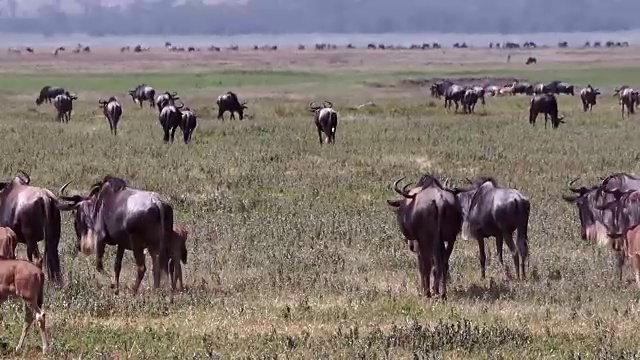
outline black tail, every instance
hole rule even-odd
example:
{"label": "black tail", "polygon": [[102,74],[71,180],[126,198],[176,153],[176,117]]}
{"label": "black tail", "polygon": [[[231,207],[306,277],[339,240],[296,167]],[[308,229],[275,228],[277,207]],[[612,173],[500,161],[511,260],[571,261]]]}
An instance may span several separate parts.
{"label": "black tail", "polygon": [[39,278],[40,285],[37,297],[37,304],[40,309],[42,309],[44,300],[44,284],[45,280],[44,273],[40,273],[41,275]]}
{"label": "black tail", "polygon": [[520,223],[517,228],[517,236],[516,245],[519,253],[521,257],[521,262],[522,260],[524,264],[525,259],[528,258],[528,224],[530,212],[530,205],[528,201],[517,200],[515,203],[515,213],[520,215],[524,217]]}
{"label": "black tail", "polygon": [[162,222],[164,227],[163,232],[164,233],[163,246],[161,246],[160,254],[160,258],[161,270],[165,272],[165,273],[169,273],[169,263],[168,242],[169,238],[173,231],[173,210],[171,205],[165,203],[163,207],[162,215],[163,217]]}
{"label": "black tail", "polygon": [[61,220],[60,211],[56,206],[54,199],[50,199],[45,204],[45,212],[46,216],[45,225],[45,254],[49,279],[57,282],[61,280],[61,269],[58,249],[61,233]]}

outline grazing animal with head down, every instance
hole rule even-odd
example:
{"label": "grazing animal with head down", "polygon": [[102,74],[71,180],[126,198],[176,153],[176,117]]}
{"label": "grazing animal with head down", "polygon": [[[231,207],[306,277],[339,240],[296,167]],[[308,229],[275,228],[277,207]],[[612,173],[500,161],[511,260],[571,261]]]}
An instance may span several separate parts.
{"label": "grazing animal with head down", "polygon": [[593,106],[596,105],[597,100],[597,96],[601,94],[599,89],[595,89],[589,84],[585,88],[580,91],[580,95],[583,107],[584,112],[588,111],[592,111]]}
{"label": "grazing animal with head down", "polygon": [[40,253],[38,247],[38,241],[45,240],[45,256],[49,279],[56,283],[61,281],[61,270],[58,249],[61,231],[61,219],[56,196],[47,189],[31,186],[28,174],[21,172],[25,177],[15,177],[11,182],[0,182],[0,226],[9,228],[14,231],[18,242],[27,245],[27,257],[30,262],[40,258]]}
{"label": "grazing animal with head down", "polygon": [[621,114],[624,119],[624,112],[625,106],[627,109],[627,117],[635,113],[635,108],[640,102],[640,97],[639,92],[625,85],[620,88],[616,88],[614,92],[614,96],[618,96],[621,107]]}
{"label": "grazing animal with head down", "polygon": [[56,118],[58,121],[67,122],[67,124],[70,119],[73,108],[73,101],[78,99],[76,95],[71,95],[68,91],[63,94],[58,95],[54,98],[53,103],[57,111],[57,116]]}
{"label": "grazing animal with head down", "polygon": [[117,133],[117,127],[120,119],[122,115],[122,108],[116,97],[112,96],[106,101],[99,99],[99,104],[103,111],[103,113],[109,124],[111,133],[115,136]]}
{"label": "grazing animal with head down", "polygon": [[330,101],[325,101],[320,105],[314,105],[313,100],[309,105],[309,111],[314,113],[314,122],[317,129],[320,145],[323,145],[322,133],[326,134],[326,141],[330,144],[335,144],[335,138],[338,121],[337,112],[333,109],[333,105]]}
{"label": "grazing animal with head down", "polygon": [[93,185],[88,196],[77,195],[69,197],[62,195],[69,182],[60,189],[60,199],[70,202],[61,209],[75,211],[74,224],[78,241],[76,249],[87,255],[96,253],[96,269],[103,273],[103,258],[106,245],[117,246],[114,268],[115,280],[113,284],[116,294],[119,292],[119,280],[123,256],[126,249],[132,250],[137,268],[137,276],[133,291],[136,295],[146,270],[144,249],[148,250],[151,256],[154,288],[159,288],[162,273],[168,275],[168,256],[166,240],[173,228],[173,208],[156,193],[132,188],[124,180],[106,175],[103,180]]}
{"label": "grazing animal with head down", "polygon": [[148,101],[150,107],[154,108],[155,93],[156,93],[154,88],[145,84],[142,84],[137,86],[134,90],[129,90],[128,93],[131,97],[135,104],[139,104],[142,109],[144,101]]}
{"label": "grazing animal with head down", "polygon": [[183,118],[181,110],[184,106],[184,105],[180,100],[181,104],[177,106],[173,104],[165,106],[162,110],[159,115],[159,121],[162,126],[164,133],[163,141],[173,143],[176,129],[182,124]]}
{"label": "grazing animal with head down", "polygon": [[217,98],[216,103],[218,107],[218,119],[224,120],[223,114],[228,111],[231,113],[230,119],[235,119],[234,113],[237,112],[240,120],[243,120],[244,115],[244,111],[247,107],[246,102],[240,103],[236,94],[230,91],[225,94],[221,95]]}
{"label": "grazing animal with head down", "polygon": [[55,99],[59,95],[63,95],[66,91],[64,88],[55,86],[44,86],[41,90],[36,100],[36,105],[40,105],[44,102],[51,103],[53,99]]}
{"label": "grazing animal with head down", "polygon": [[177,283],[179,282],[179,286],[178,291],[182,291],[184,289],[181,263],[186,265],[187,261],[187,252],[186,243],[188,236],[188,231],[183,226],[174,224],[168,243],[168,270],[171,281],[172,290],[176,290]]}
{"label": "grazing animal with head down", "polygon": [[544,94],[534,95],[530,102],[529,124],[535,125],[538,114],[543,113],[545,117],[545,130],[546,128],[549,115],[550,116],[553,129],[557,129],[560,123],[564,123],[564,116],[558,116],[558,108],[556,96],[552,94],[546,93]]}
{"label": "grazing animal with head down", "polygon": [[193,132],[197,126],[197,119],[195,111],[187,107],[181,109],[181,114],[182,118],[179,126],[183,132],[183,136],[185,144],[188,144],[191,140]]}
{"label": "grazing animal with head down", "polygon": [[418,182],[415,187],[408,189],[410,184],[406,185],[402,190],[398,188],[398,184],[404,177],[394,182],[394,190],[404,198],[396,200],[387,200],[387,204],[391,206],[396,214],[398,225],[411,250],[417,254],[422,296],[428,297],[439,295],[446,299],[446,284],[448,276],[448,262],[453,249],[456,237],[460,231],[462,222],[462,214],[459,203],[455,195],[447,189],[433,176],[425,175]]}
{"label": "grazing animal with head down", "polygon": [[[509,279],[510,275],[503,261],[503,242],[507,245],[512,255],[516,273],[516,278],[526,279],[525,262],[529,254],[528,245],[528,225],[530,210],[530,200],[517,190],[509,188],[500,188],[493,178],[481,178],[475,182],[468,180],[472,186],[468,188],[457,188],[453,189],[460,203],[462,210],[464,221],[462,228],[462,234],[463,238],[476,240],[479,248],[479,257],[481,268],[481,276],[484,280],[486,273],[486,258],[484,240],[488,237],[495,237],[498,259],[503,269],[505,278]],[[513,241],[513,232],[517,232],[516,242]]]}

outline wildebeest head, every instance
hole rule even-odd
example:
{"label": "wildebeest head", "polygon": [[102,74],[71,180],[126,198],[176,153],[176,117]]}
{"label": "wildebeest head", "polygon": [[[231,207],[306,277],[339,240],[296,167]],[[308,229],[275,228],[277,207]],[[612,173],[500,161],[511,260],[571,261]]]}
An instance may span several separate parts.
{"label": "wildebeest head", "polygon": [[613,199],[607,203],[597,206],[597,209],[610,213],[613,219],[605,224],[607,230],[608,236],[615,239],[624,236],[626,232],[636,227],[640,222],[640,191],[634,190],[621,191],[617,189],[615,191],[605,191],[612,195]]}
{"label": "wildebeest head", "polygon": [[326,108],[332,108],[333,106],[334,105],[330,102],[325,100],[321,105],[317,105],[316,106],[315,101],[311,101],[309,105],[309,111],[313,113],[314,113],[321,109]]}
{"label": "wildebeest head", "polygon": [[71,100],[75,100],[79,99],[77,98],[77,94],[74,93],[73,95],[71,94],[67,91],[66,90],[64,94]]}
{"label": "wildebeest head", "polygon": [[482,186],[488,186],[494,188],[498,187],[496,180],[491,177],[481,177],[472,182],[469,178],[464,179],[471,185],[466,188],[452,188],[448,190],[454,193],[457,197],[461,207],[463,215],[466,218],[468,214],[475,196],[478,190]]}
{"label": "wildebeest head", "polygon": [[568,183],[568,189],[576,195],[569,196],[563,195],[562,198],[567,202],[575,204],[578,210],[578,216],[580,221],[581,231],[581,240],[595,241],[600,245],[607,245],[611,239],[607,237],[605,225],[613,220],[610,214],[605,214],[598,206],[604,201],[609,201],[611,197],[608,195],[606,200],[599,200],[598,191],[600,185],[596,185],[588,187],[583,186],[578,188],[573,187],[573,184],[579,179],[577,178]]}
{"label": "wildebeest head", "polygon": [[1,191],[6,188],[9,184],[14,183],[22,185],[29,185],[30,183],[30,176],[25,172],[21,170],[18,170],[18,173],[24,175],[22,176],[17,176],[10,182],[0,182],[0,191]]}

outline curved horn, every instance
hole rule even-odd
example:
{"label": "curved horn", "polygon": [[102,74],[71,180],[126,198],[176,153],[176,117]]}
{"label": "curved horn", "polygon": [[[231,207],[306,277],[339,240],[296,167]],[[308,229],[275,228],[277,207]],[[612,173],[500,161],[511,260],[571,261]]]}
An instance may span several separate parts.
{"label": "curved horn", "polygon": [[69,181],[61,187],[58,192],[59,192],[59,195],[62,196],[66,188],[72,181]]}
{"label": "curved horn", "polygon": [[398,183],[406,178],[406,176],[403,176],[403,177],[399,179],[394,182],[394,190],[399,194],[408,199],[412,199],[415,197],[415,193],[414,195],[410,195],[405,191],[406,187],[401,190],[398,187]]}
{"label": "curved horn", "polygon": [[101,187],[101,184],[95,184],[91,189],[89,193],[89,196],[91,196],[100,191]]}
{"label": "curved horn", "polygon": [[104,101],[101,97],[98,102],[100,104],[105,104],[108,102]]}
{"label": "curved horn", "polygon": [[465,179],[468,183],[473,185],[473,182],[467,177],[465,177]]}
{"label": "curved horn", "polygon": [[574,188],[573,189],[573,185],[578,179],[579,181],[579,177],[578,177],[568,182],[568,184],[567,185],[570,191],[575,192],[580,192],[580,189]]}
{"label": "curved horn", "polygon": [[[323,106],[324,104],[326,108],[327,107],[332,108],[333,106],[333,104],[329,101],[325,100],[324,102],[323,100]],[[329,104],[328,105],[328,106],[325,105]]]}
{"label": "curved horn", "polygon": [[172,97],[175,97],[179,94],[176,92],[172,92],[174,93],[170,94]]}
{"label": "curved horn", "polygon": [[177,100],[181,103],[180,104],[179,106],[174,106],[178,109],[181,109],[185,106],[183,102],[178,98]]}
{"label": "curved horn", "polygon": [[25,171],[21,170],[18,170],[18,174],[19,173],[23,174],[25,178],[22,180],[25,180],[25,183],[28,184],[30,183],[30,178],[29,173],[28,175]]}

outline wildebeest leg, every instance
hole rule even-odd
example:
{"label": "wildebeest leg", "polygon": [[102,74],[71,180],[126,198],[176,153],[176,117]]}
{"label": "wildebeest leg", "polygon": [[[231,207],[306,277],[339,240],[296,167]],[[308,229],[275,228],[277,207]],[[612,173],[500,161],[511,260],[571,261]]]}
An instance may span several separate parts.
{"label": "wildebeest leg", "polygon": [[418,269],[422,295],[430,299],[431,295],[430,282],[432,262],[431,256],[427,255],[423,245],[419,239],[418,242]]}
{"label": "wildebeest leg", "polygon": [[635,254],[631,256],[632,265],[634,270],[636,285],[639,290],[640,288],[640,255],[636,254]]}
{"label": "wildebeest leg", "polygon": [[453,100],[455,105],[455,111],[453,111],[457,113],[459,109],[459,104],[457,100]]}
{"label": "wildebeest leg", "polygon": [[144,253],[144,249],[139,246],[135,246],[133,250],[134,258],[136,263],[137,269],[137,276],[135,284],[133,290],[133,294],[136,295],[143,279],[146,271],[145,258]]}
{"label": "wildebeest leg", "polygon": [[486,274],[486,260],[485,245],[484,238],[479,238],[477,239],[479,251],[479,258],[481,269],[481,278],[485,280]]}
{"label": "wildebeest leg", "polygon": [[547,127],[548,115],[545,111],[544,115],[545,117],[545,130]]}
{"label": "wildebeest leg", "polygon": [[174,141],[174,138],[176,130],[177,127],[173,127],[171,130],[170,140],[173,144]]}
{"label": "wildebeest leg", "polygon": [[96,243],[96,270],[99,272],[103,273],[104,269],[103,260],[106,246],[106,242],[103,240],[98,240]]}
{"label": "wildebeest leg", "polygon": [[323,130],[322,129],[320,126],[317,126],[318,136],[320,144],[321,146],[323,143],[322,134]]}
{"label": "wildebeest leg", "polygon": [[619,283],[622,283],[622,270],[625,260],[625,256],[624,250],[613,250],[613,254],[615,263],[615,267],[616,273]]}
{"label": "wildebeest leg", "polygon": [[432,286],[435,289],[431,292],[436,295],[440,295],[441,299],[446,299],[446,287],[445,272],[446,250],[445,245],[443,241],[437,241],[433,250],[434,258],[433,264],[434,272],[434,278]]}
{"label": "wildebeest leg", "polygon": [[164,142],[168,142],[169,140],[169,128],[167,127],[164,128],[164,133],[163,140]]}
{"label": "wildebeest leg", "polygon": [[[503,236],[504,241],[511,252],[515,268],[516,274],[516,279],[520,279],[521,274],[520,273],[520,256],[518,251],[513,240],[513,232],[506,232]],[[505,273],[505,277],[510,278],[510,274],[508,273],[508,269],[503,263],[502,265]]]}
{"label": "wildebeest leg", "polygon": [[160,284],[161,276],[160,257],[158,252],[154,249],[155,250],[148,250],[152,260],[153,287],[155,289],[159,288]]}
{"label": "wildebeest leg", "polygon": [[22,332],[18,343],[16,348],[16,352],[20,351],[22,347],[28,331],[32,324],[34,320],[34,314],[31,308],[27,303],[25,300],[24,305],[24,320]]}
{"label": "wildebeest leg", "polygon": [[119,293],[119,281],[124,253],[125,251],[125,247],[121,245],[118,245],[117,248],[116,257],[114,263],[114,283],[112,283],[112,288],[116,289],[115,290],[115,294],[118,295]]}

